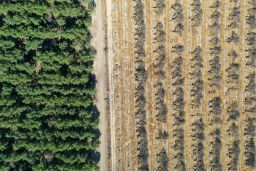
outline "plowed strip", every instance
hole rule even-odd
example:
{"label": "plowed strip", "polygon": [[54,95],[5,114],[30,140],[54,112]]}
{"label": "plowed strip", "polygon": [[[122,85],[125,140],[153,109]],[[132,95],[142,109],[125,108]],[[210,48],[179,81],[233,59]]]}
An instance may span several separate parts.
{"label": "plowed strip", "polygon": [[193,170],[197,171],[204,170],[231,170],[255,170],[255,129],[256,119],[255,114],[256,106],[255,51],[255,26],[256,2],[252,0],[211,0],[207,1],[203,0],[112,0],[110,25],[108,33],[110,39],[109,44],[109,57],[111,110],[112,170],[124,170],[172,170],[176,171]]}

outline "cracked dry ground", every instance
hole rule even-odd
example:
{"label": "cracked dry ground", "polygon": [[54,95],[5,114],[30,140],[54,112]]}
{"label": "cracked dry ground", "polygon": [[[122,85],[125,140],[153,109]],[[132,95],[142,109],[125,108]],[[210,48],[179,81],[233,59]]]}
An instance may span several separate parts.
{"label": "cracked dry ground", "polygon": [[255,61],[256,55],[256,0],[115,0],[108,0],[108,15],[108,39],[110,86],[111,134],[111,170],[119,171],[152,170],[189,171],[214,170],[233,171],[237,170],[244,171],[256,170],[255,156],[256,96],[255,80],[256,65]]}

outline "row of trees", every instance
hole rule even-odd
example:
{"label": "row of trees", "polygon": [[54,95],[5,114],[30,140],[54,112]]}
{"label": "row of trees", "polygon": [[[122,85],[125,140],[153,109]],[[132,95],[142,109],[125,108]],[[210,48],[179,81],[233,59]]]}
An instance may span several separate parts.
{"label": "row of trees", "polygon": [[256,166],[256,155],[255,132],[255,123],[256,117],[255,119],[256,105],[256,85],[255,81],[256,75],[255,64],[256,46],[255,48],[256,40],[256,30],[255,32],[256,24],[256,2],[252,0],[247,1],[247,9],[245,15],[246,24],[245,25],[246,29],[245,40],[245,65],[248,69],[247,73],[245,75],[245,88],[244,93],[245,111],[243,114],[247,116],[247,117],[244,123],[244,127],[242,135],[243,135],[244,139],[244,162],[246,166],[250,166],[252,168]]}
{"label": "row of trees", "polygon": [[[192,160],[191,162],[192,168],[190,169],[197,170],[204,170],[205,166],[204,151],[203,152],[204,131],[203,114],[201,110],[202,106],[203,92],[203,78],[202,74],[203,70],[203,57],[202,59],[203,54],[202,52],[203,50],[199,42],[201,41],[193,40],[191,49],[189,62],[191,66],[189,69],[188,78],[190,86],[189,91],[190,98],[189,102],[189,106],[192,110],[189,111],[190,120],[190,127],[191,131],[189,136],[191,141],[190,146],[192,155],[191,156]],[[202,0],[193,0],[191,4],[190,3],[191,9],[191,21],[192,39],[196,39],[196,37],[200,34],[200,30],[202,27]]]}
{"label": "row of trees", "polygon": [[172,136],[173,142],[171,146],[174,150],[173,151],[173,155],[174,165],[169,165],[172,169],[170,170],[179,170],[183,171],[186,170],[185,157],[185,140],[184,142],[185,134],[184,126],[185,120],[185,113],[184,109],[185,105],[184,92],[184,76],[183,72],[185,55],[184,54],[184,43],[183,39],[184,33],[184,11],[182,5],[182,1],[178,0],[171,5],[171,17],[170,21],[172,26],[171,29],[172,34],[176,37],[177,41],[172,46],[172,59],[171,63],[169,67],[170,72],[168,72],[171,76],[170,86],[172,87],[171,96],[171,102],[172,106],[171,107],[172,111],[171,112],[171,116],[173,121],[172,126]]}
{"label": "row of trees", "polygon": [[206,77],[207,77],[207,99],[207,111],[208,129],[205,130],[208,142],[206,147],[208,152],[207,159],[208,157],[207,163],[211,171],[212,170],[222,170],[221,159],[220,161],[221,147],[221,115],[222,111],[221,106],[223,101],[220,95],[221,87],[221,78],[222,80],[221,73],[221,51],[222,53],[220,33],[221,29],[221,3],[219,0],[215,0],[211,2],[210,1],[209,6],[208,23],[209,29],[206,36],[209,36],[209,41],[207,42],[208,46],[207,50],[209,50],[207,57],[208,59],[206,60],[208,64]]}
{"label": "row of trees", "polygon": [[[230,6],[227,10],[228,15],[227,18],[227,25],[226,32],[227,38],[225,39],[228,55],[226,61],[227,68],[225,69],[226,75],[225,82],[226,80],[228,91],[227,89],[227,93],[232,97],[236,97],[239,90],[239,80],[241,80],[241,76],[239,72],[241,71],[240,61],[241,55],[239,52],[239,46],[240,46],[239,42],[241,42],[241,38],[239,34],[239,29],[241,21],[241,6],[237,2],[233,1],[234,2],[230,2]],[[226,166],[228,170],[237,170],[239,166],[238,164],[241,142],[239,139],[239,119],[241,114],[239,108],[239,104],[237,99],[227,99],[225,102],[227,105],[225,112],[227,115],[225,124],[227,125],[226,134],[230,139],[225,144],[227,149],[225,151],[227,159]]]}
{"label": "row of trees", "polygon": [[147,118],[146,105],[145,88],[146,84],[147,76],[145,65],[146,52],[145,51],[145,26],[146,28],[144,17],[144,5],[142,0],[133,0],[134,5],[133,8],[134,30],[135,28],[134,36],[135,40],[134,44],[135,54],[134,58],[135,68],[135,103],[135,111],[136,125],[137,147],[138,169],[140,171],[145,170],[149,170],[148,155],[148,146],[146,126],[146,116]]}
{"label": "row of trees", "polygon": [[165,136],[160,134],[165,134],[161,127],[162,124],[166,124],[167,120],[167,106],[165,100],[166,89],[164,85],[166,77],[165,69],[166,67],[166,51],[165,46],[166,34],[164,29],[163,18],[164,11],[165,5],[165,1],[159,0],[155,0],[152,4],[153,12],[152,17],[154,18],[152,23],[153,27],[152,34],[152,52],[153,50],[152,57],[152,73],[153,75],[151,79],[153,84],[152,91],[153,94],[152,99],[152,103],[155,122],[156,126],[155,127],[155,131],[156,135],[162,135],[158,137],[154,137],[153,143],[154,145],[154,160],[157,160],[153,169],[158,170],[167,171],[169,164],[168,165],[169,159],[167,155],[167,150],[165,146],[163,146]]}
{"label": "row of trees", "polygon": [[97,164],[99,155],[97,151],[99,134],[97,127],[98,123],[97,112],[94,107],[93,98],[95,90],[94,85],[95,80],[91,72],[92,68],[94,51],[90,46],[90,42],[91,36],[89,32],[89,28],[91,21],[91,14],[93,11],[93,1],[58,0],[48,0],[44,1],[36,0],[4,0],[0,2],[0,123],[0,170],[98,170]]}

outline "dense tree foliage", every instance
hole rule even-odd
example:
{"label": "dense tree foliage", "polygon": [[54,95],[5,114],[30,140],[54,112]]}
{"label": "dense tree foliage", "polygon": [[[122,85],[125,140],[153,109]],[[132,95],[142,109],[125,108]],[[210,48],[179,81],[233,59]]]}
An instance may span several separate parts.
{"label": "dense tree foliage", "polygon": [[96,150],[98,143],[98,135],[97,126],[98,122],[96,112],[93,106],[94,84],[94,79],[91,73],[93,60],[93,51],[90,45],[91,36],[88,28],[91,22],[91,15],[93,8],[93,2],[86,0],[0,0],[0,123],[0,170],[55,170],[53,171],[62,170],[98,170],[97,166],[98,154]]}

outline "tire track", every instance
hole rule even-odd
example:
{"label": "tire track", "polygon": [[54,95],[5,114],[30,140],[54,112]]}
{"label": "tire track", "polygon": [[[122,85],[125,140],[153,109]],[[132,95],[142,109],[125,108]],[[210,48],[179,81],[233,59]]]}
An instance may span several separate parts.
{"label": "tire track", "polygon": [[129,108],[129,120],[128,131],[130,138],[129,158],[129,162],[127,166],[127,170],[136,170],[138,167],[138,162],[136,152],[137,154],[137,146],[136,129],[135,114],[134,116],[135,110],[135,93],[134,95],[135,89],[135,72],[134,59],[135,49],[133,46],[135,39],[133,32],[135,25],[134,27],[133,19],[133,15],[132,11],[133,3],[132,1],[128,1],[127,4],[127,11],[126,11],[128,19],[128,23],[126,28],[128,28],[127,42],[128,44],[128,51],[130,62],[128,66],[129,68],[129,73],[126,74],[130,76],[129,82],[130,80],[130,86],[129,91],[130,89],[129,95],[130,93],[129,100],[130,101]]}
{"label": "tire track", "polygon": [[100,1],[100,0],[96,2],[96,12],[94,13],[93,22],[92,32],[95,37],[93,43],[96,48],[97,52],[94,63],[94,71],[97,81],[98,79],[96,90],[97,88],[95,99],[96,97],[96,104],[98,109],[101,114],[100,115],[99,128],[101,133],[99,151],[101,151],[101,155],[99,165],[102,170],[110,170],[111,166],[111,161],[109,161],[111,158],[110,144],[111,146],[110,137],[110,125],[109,127],[110,120],[109,113],[110,115],[109,108],[109,76],[107,56],[107,52],[105,49],[107,46],[107,36],[106,28],[107,30],[106,19],[106,0]]}
{"label": "tire track", "polygon": [[[220,28],[220,45],[222,48],[221,54],[222,58],[220,60],[221,64],[222,64],[220,68],[221,72],[221,74],[222,82],[220,86],[220,90],[222,95],[225,94],[225,88],[226,84],[225,80],[226,76],[225,69],[225,58],[226,54],[225,43],[225,29],[226,25],[225,20],[226,10],[226,6],[225,2],[221,1],[220,2],[221,16],[220,18],[222,25]],[[221,160],[220,162],[222,167],[222,171],[226,169],[226,164],[225,166],[226,160],[226,158],[224,145],[226,136],[225,123],[226,113],[224,109],[225,109],[225,105],[224,100],[225,102],[225,97],[222,97],[222,101],[221,105],[222,109],[221,121],[222,119],[221,128],[221,141],[222,139],[221,151],[220,156]]]}
{"label": "tire track", "polygon": [[108,128],[109,134],[110,148],[108,164],[108,170],[115,170],[115,129],[114,106],[114,102],[113,104],[115,94],[114,93],[115,88],[114,79],[114,74],[115,76],[113,62],[115,46],[114,45],[114,39],[116,36],[114,35],[113,26],[113,21],[115,21],[113,18],[113,11],[112,9],[113,5],[113,1],[111,0],[107,0],[105,1],[106,7],[106,29],[107,27],[106,34],[107,34],[106,38],[107,43],[106,50],[107,56],[108,62],[107,60],[108,65],[109,83],[109,96],[108,94],[109,100],[109,126],[109,130]]}
{"label": "tire track", "polygon": [[121,147],[120,139],[121,135],[121,127],[122,101],[122,97],[121,90],[120,86],[122,86],[121,81],[122,77],[120,77],[122,74],[121,68],[122,68],[121,64],[122,58],[119,57],[119,53],[121,53],[117,50],[120,49],[120,30],[121,32],[120,25],[116,24],[120,22],[121,18],[120,17],[120,12],[118,6],[119,4],[117,0],[112,0],[112,2],[113,6],[111,6],[112,30],[112,40],[113,44],[112,48],[113,56],[113,89],[112,106],[113,110],[114,110],[111,116],[112,118],[112,129],[114,129],[112,132],[113,141],[111,142],[113,143],[112,150],[113,150],[112,155],[112,163],[113,161],[112,168],[114,170],[121,170],[120,165],[121,155],[120,151]]}
{"label": "tire track", "polygon": [[[122,147],[120,152],[122,155],[119,162],[121,170],[124,170],[128,168],[130,157],[130,152],[129,145],[131,141],[131,139],[129,139],[129,135],[130,129],[128,129],[129,123],[129,104],[131,103],[129,100],[129,96],[130,88],[129,90],[130,84],[130,80],[133,80],[132,79],[129,74],[129,64],[130,60],[128,55],[129,55],[127,50],[128,46],[127,42],[128,40],[128,30],[127,32],[128,25],[127,6],[127,5],[126,1],[122,0],[121,0],[119,6],[120,10],[120,14],[118,15],[122,16],[122,22],[119,23],[121,28],[121,40],[120,58],[122,58],[122,74],[121,79],[122,77],[121,89],[123,90],[122,103],[121,124],[121,143]],[[123,135],[127,135],[127,137],[123,139]]]}

